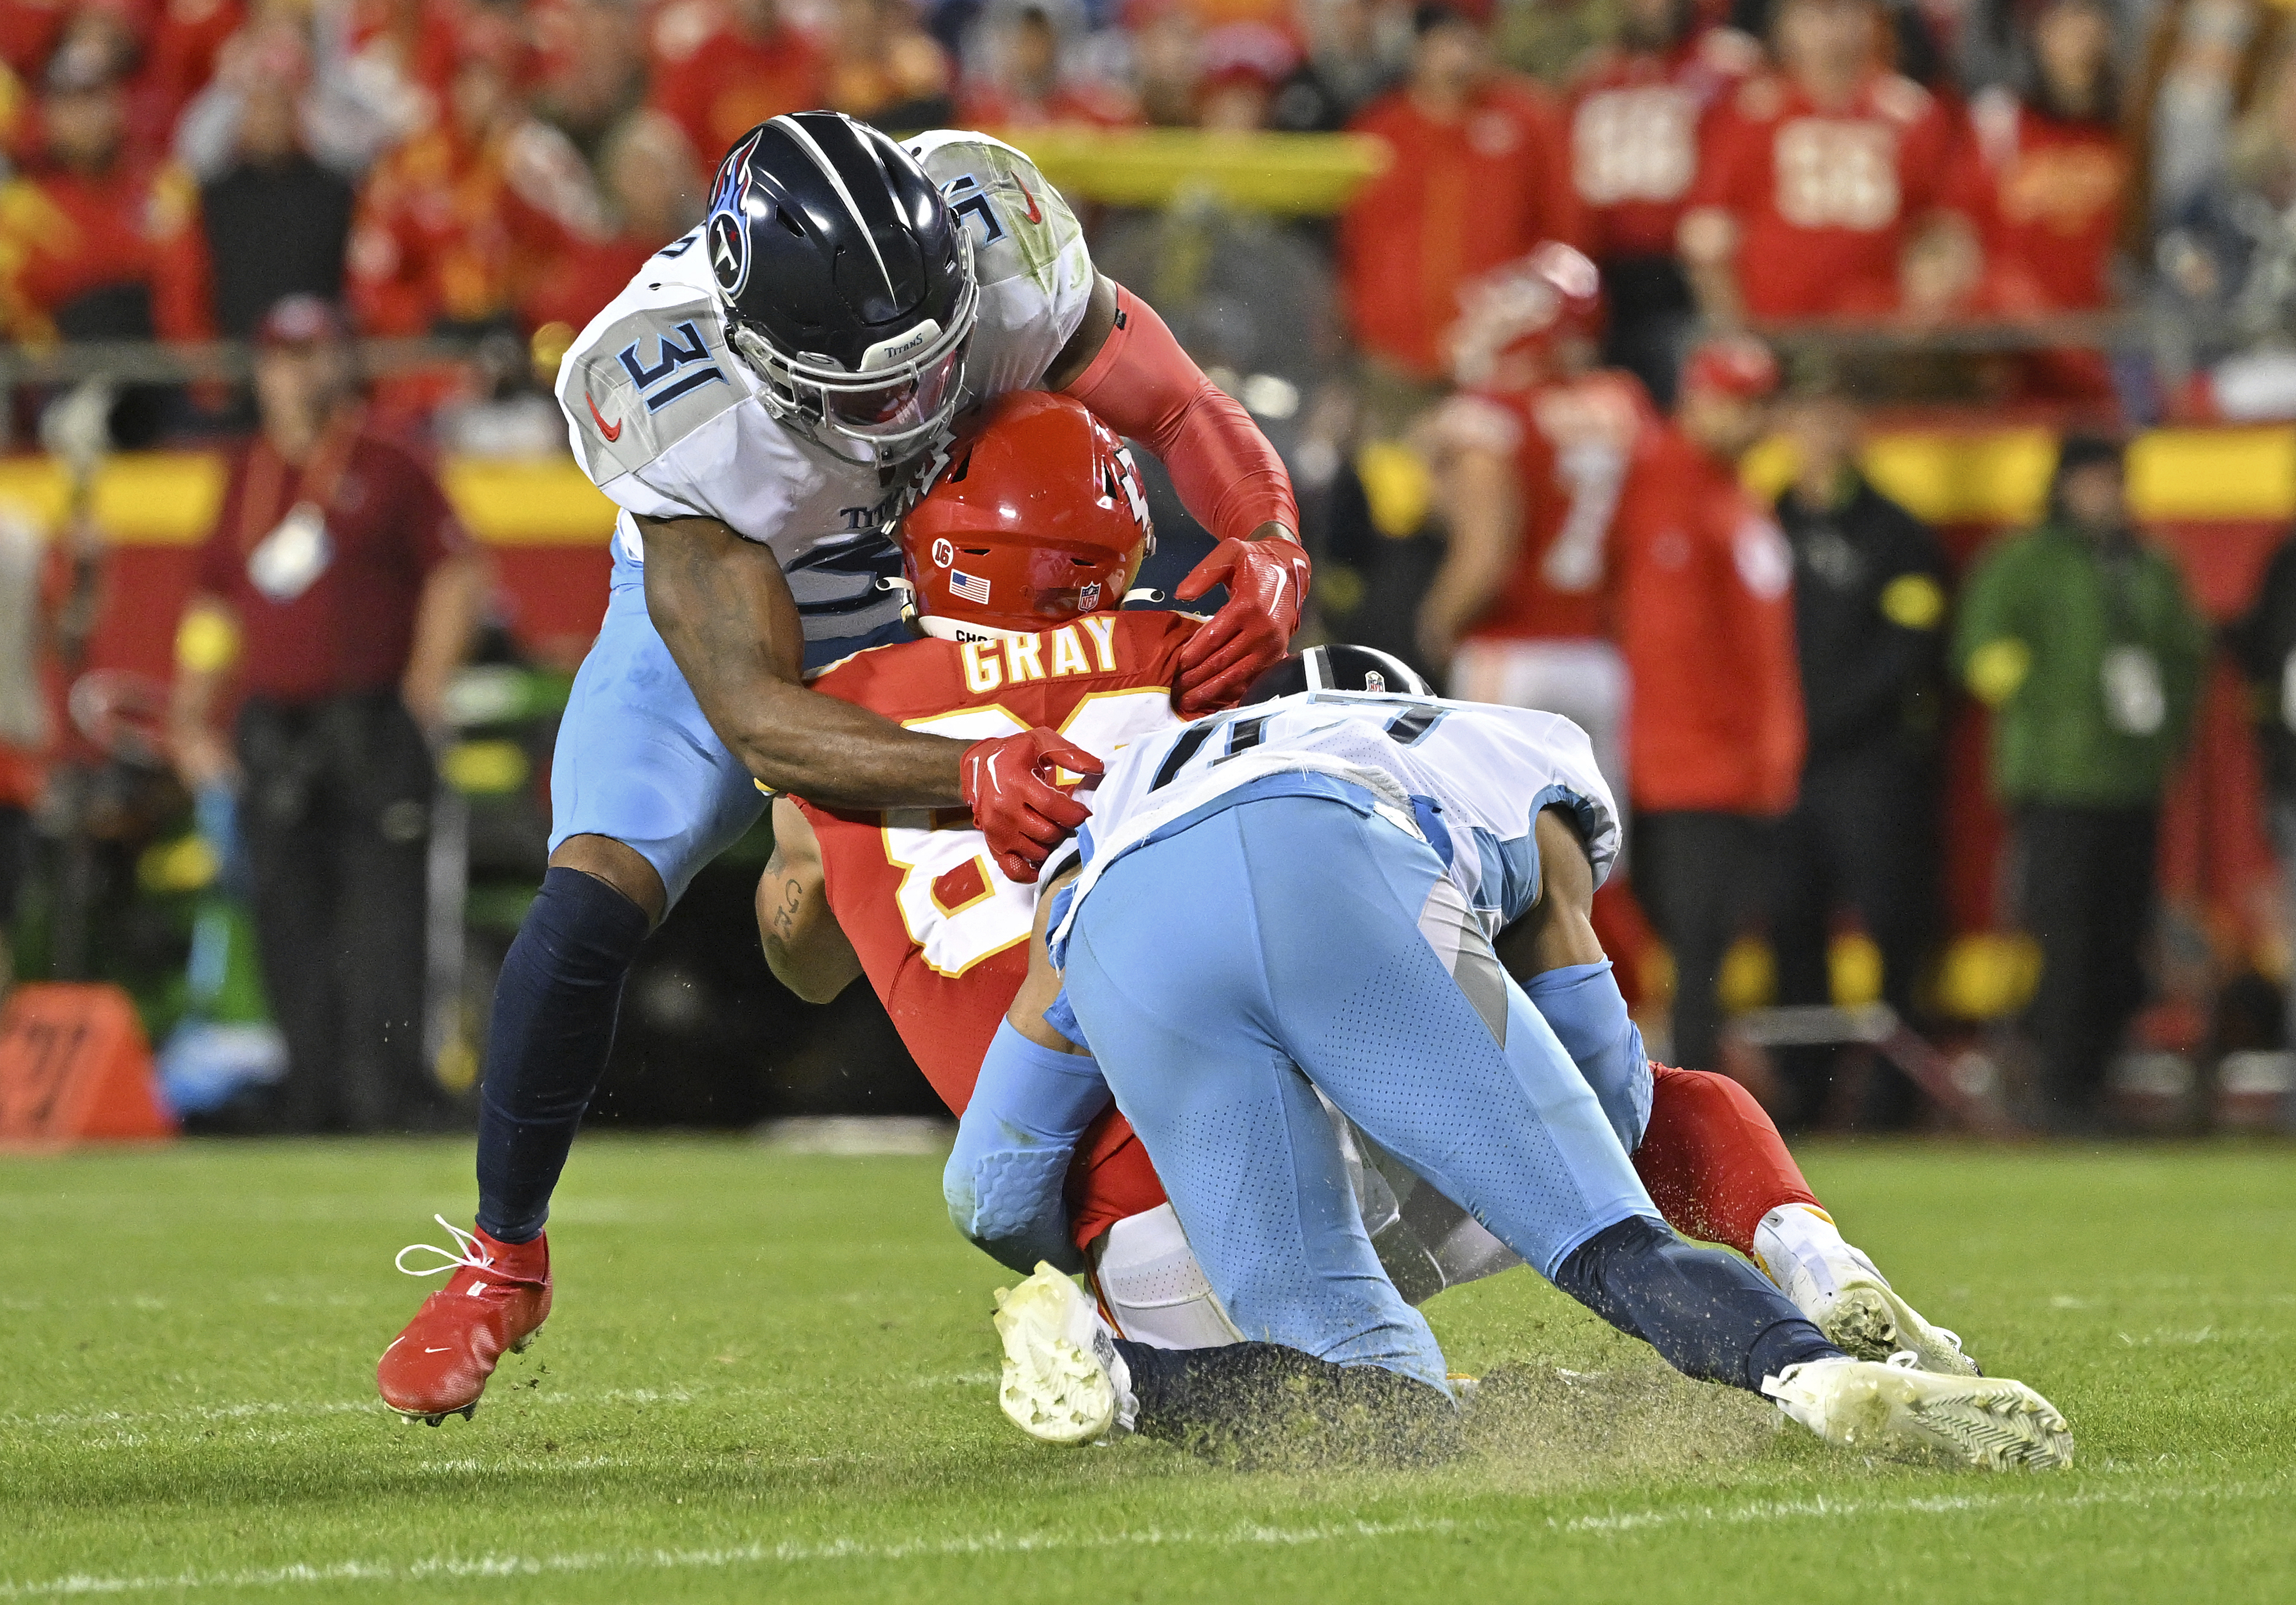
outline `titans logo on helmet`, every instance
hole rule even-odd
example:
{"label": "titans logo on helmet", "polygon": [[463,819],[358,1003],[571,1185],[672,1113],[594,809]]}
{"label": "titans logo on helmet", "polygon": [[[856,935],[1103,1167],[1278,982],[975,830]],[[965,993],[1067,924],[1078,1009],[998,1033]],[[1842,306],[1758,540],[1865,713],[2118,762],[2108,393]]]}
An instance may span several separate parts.
{"label": "titans logo on helmet", "polygon": [[709,262],[721,291],[729,300],[738,297],[746,283],[750,255],[744,202],[751,182],[747,160],[762,130],[753,132],[733,149],[720,164],[709,199],[709,217],[704,233]]}

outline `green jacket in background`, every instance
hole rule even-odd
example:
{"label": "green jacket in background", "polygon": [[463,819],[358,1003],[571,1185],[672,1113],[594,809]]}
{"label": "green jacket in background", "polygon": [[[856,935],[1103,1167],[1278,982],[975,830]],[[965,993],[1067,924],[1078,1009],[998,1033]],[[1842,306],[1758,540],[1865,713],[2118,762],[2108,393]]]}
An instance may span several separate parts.
{"label": "green jacket in background", "polygon": [[1991,778],[1996,793],[2013,802],[2095,807],[2135,807],[2156,803],[2189,733],[2208,649],[2208,629],[2190,604],[2175,560],[2141,539],[2107,548],[2070,528],[2051,523],[1999,544],[1978,561],[1964,587],[1952,649],[1956,676],[1994,710]]}

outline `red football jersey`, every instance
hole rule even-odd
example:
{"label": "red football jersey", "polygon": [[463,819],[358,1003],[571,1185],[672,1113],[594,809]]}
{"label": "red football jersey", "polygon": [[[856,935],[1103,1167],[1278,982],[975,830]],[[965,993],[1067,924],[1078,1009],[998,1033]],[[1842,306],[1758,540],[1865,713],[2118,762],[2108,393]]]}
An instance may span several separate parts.
{"label": "red football jersey", "polygon": [[[996,868],[967,811],[838,812],[800,803],[820,841],[830,905],[910,1053],[951,1111],[963,1113],[991,1040],[1025,977],[1037,888],[1009,882]],[[909,728],[973,741],[1047,725],[1104,760],[1131,741],[1180,722],[1170,700],[1180,651],[1200,622],[1177,611],[1102,613],[1017,640],[958,643],[928,639],[865,651],[813,680],[813,689],[864,706]],[[1112,1107],[1087,1134],[1070,1170],[1069,1189],[1077,1241],[1086,1243],[1114,1220],[1161,1204],[1164,1194],[1128,1126]]]}
{"label": "red football jersey", "polygon": [[1599,637],[1609,634],[1608,594],[1614,528],[1631,465],[1659,419],[1640,381],[1622,371],[1604,370],[1507,394],[1465,393],[1447,403],[1440,425],[1452,438],[1513,453],[1522,517],[1522,541],[1514,568],[1501,592],[1466,633],[1470,638],[1542,639]]}
{"label": "red football jersey", "polygon": [[1985,233],[1986,278],[1980,295],[1984,310],[2008,315],[2100,309],[2112,299],[2110,268],[2132,176],[2130,158],[2113,123],[2056,119],[2001,96],[1982,98],[1972,113],[1976,137],[1968,168],[1972,210]]}
{"label": "red football jersey", "polygon": [[1611,51],[1597,58],[1573,86],[1570,113],[1572,184],[1586,210],[1589,253],[1599,259],[1675,255],[1677,225],[1698,171],[1702,128],[1738,83],[1758,69],[1761,46],[1734,29],[1709,29],[1665,53]]}
{"label": "red football jersey", "polygon": [[1934,98],[1910,79],[1876,73],[1845,108],[1827,111],[1784,76],[1767,76],[1746,82],[1709,124],[1692,207],[1717,207],[1733,217],[1737,226],[1736,270],[1746,312],[1761,319],[1894,311],[1899,302],[1898,264],[1910,225],[1941,202],[1957,141],[1956,123]]}
{"label": "red football jersey", "polygon": [[1390,93],[1359,113],[1350,127],[1385,142],[1394,159],[1386,171],[1358,191],[1341,219],[1339,239],[1343,295],[1355,337],[1363,347],[1405,371],[1432,379],[1443,372],[1443,338],[1459,314],[1458,293],[1464,282],[1553,239],[1577,246],[1584,231],[1577,198],[1570,186],[1560,115],[1544,90],[1529,81],[1500,77],[1480,87],[1468,113],[1455,124],[1431,119],[1403,90]]}
{"label": "red football jersey", "polygon": [[1632,475],[1618,526],[1618,637],[1633,684],[1628,731],[1633,804],[1644,811],[1706,810],[1768,815],[1786,812],[1795,798],[1806,744],[1792,595],[1793,554],[1773,517],[1739,483],[1734,467],[1702,451],[1670,427],[1653,430]]}

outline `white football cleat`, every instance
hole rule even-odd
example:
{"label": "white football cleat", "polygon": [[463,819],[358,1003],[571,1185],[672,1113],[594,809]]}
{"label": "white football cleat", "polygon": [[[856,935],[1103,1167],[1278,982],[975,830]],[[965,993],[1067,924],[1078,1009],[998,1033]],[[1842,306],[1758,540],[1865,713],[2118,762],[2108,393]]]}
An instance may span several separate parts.
{"label": "white football cleat", "polygon": [[995,1323],[1004,1348],[998,1398],[1003,1412],[1027,1434],[1043,1442],[1067,1446],[1106,1440],[1115,1430],[1129,1430],[1136,1413],[1128,1367],[1114,1346],[1114,1332],[1071,1279],[1041,1261],[1032,1275],[1012,1290],[997,1290]]}
{"label": "white football cleat", "polygon": [[1805,1362],[1764,1380],[1761,1391],[1776,1401],[1784,1413],[1838,1447],[1895,1456],[1955,1462],[1995,1470],[2014,1469],[2049,1470],[2071,1464],[2073,1438],[2061,1413],[2034,1389],[2009,1379],[1938,1375],[1917,1368],[1907,1352],[1885,1363],[1844,1358]]}
{"label": "white football cleat", "polygon": [[1894,1290],[1868,1257],[1845,1241],[1824,1212],[1793,1204],[1769,1212],[1756,1231],[1757,1264],[1833,1344],[1857,1358],[1881,1363],[1901,1352],[1910,1353],[1920,1368],[1937,1374],[1964,1377],[1980,1374],[1979,1365],[1964,1353],[1959,1335],[1930,1322]]}

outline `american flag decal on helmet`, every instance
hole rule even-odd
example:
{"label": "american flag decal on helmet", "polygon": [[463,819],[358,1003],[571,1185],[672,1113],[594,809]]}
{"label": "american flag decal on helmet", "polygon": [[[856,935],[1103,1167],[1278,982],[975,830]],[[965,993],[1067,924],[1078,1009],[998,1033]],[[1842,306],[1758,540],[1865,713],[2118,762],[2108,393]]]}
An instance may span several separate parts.
{"label": "american flag decal on helmet", "polygon": [[950,591],[955,597],[980,605],[988,605],[990,602],[991,583],[988,577],[972,576],[952,568],[950,571]]}

